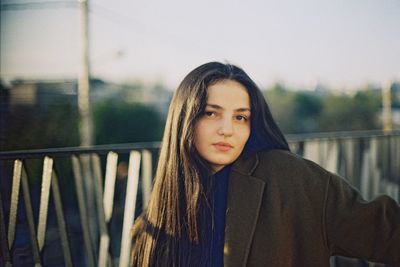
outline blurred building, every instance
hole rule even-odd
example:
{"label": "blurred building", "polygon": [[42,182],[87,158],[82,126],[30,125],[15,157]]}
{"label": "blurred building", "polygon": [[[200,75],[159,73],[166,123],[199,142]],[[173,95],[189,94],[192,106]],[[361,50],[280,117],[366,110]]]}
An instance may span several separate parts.
{"label": "blurred building", "polygon": [[167,117],[166,116],[173,93],[169,90],[159,84],[151,85],[146,85],[134,84],[132,85],[125,85],[120,92],[120,98],[129,103],[139,103],[154,107],[163,117]]}
{"label": "blurred building", "polygon": [[41,81],[19,80],[14,82],[13,82],[9,88],[6,88],[8,96],[8,103],[11,108],[22,105],[25,106],[29,106],[41,108],[48,106],[50,104],[57,104],[57,101],[67,101],[72,103],[76,103],[76,96],[77,86],[76,82],[70,81]]}
{"label": "blurred building", "polygon": [[[31,80],[18,80],[13,82],[8,87],[2,86],[2,98],[4,98],[3,105],[7,104],[11,109],[20,106],[28,106],[40,108],[45,108],[50,104],[57,104],[57,102],[67,102],[77,106],[77,98],[78,86],[76,80],[49,80],[45,81]],[[153,107],[164,116],[166,115],[170,101],[172,97],[172,92],[159,84],[154,85],[132,84],[123,84],[123,85],[105,82],[99,79],[92,79],[90,84],[91,96],[91,102],[94,103],[109,99],[131,103],[139,103]]]}

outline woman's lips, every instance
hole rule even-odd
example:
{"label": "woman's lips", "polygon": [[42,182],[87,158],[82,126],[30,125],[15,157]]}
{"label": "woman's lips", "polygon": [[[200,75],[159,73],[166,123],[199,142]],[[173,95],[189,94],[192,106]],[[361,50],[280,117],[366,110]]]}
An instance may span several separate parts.
{"label": "woman's lips", "polygon": [[218,150],[224,152],[231,150],[233,148],[232,145],[231,145],[228,143],[218,142],[220,143],[216,143],[212,145]]}

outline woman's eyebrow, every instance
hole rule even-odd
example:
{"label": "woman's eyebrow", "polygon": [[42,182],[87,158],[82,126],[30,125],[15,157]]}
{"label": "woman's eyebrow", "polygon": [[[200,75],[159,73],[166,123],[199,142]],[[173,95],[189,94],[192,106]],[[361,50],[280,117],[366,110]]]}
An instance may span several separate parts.
{"label": "woman's eyebrow", "polygon": [[252,111],[248,108],[239,108],[234,110],[237,112],[250,112]]}
{"label": "woman's eyebrow", "polygon": [[[224,110],[224,108],[216,104],[207,103],[206,106],[219,110]],[[250,108],[237,108],[239,109],[235,109],[234,111],[239,112],[249,112],[251,111]]]}

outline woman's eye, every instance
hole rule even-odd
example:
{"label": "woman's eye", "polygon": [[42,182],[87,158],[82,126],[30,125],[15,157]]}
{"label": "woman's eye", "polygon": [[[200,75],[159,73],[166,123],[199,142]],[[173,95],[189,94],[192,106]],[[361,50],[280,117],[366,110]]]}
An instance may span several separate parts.
{"label": "woman's eye", "polygon": [[237,115],[239,116],[236,116],[236,119],[240,121],[247,121],[247,117],[241,115]]}
{"label": "woman's eye", "polygon": [[211,117],[215,115],[215,113],[211,111],[208,111],[204,112],[204,115],[208,117]]}

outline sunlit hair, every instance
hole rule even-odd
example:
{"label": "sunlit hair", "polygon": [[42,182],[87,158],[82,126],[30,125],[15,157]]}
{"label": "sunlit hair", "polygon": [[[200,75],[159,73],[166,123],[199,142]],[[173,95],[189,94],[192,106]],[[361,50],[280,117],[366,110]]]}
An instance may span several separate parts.
{"label": "sunlit hair", "polygon": [[250,98],[251,112],[251,137],[263,141],[264,148],[289,150],[286,140],[274,121],[263,96],[258,87],[242,69],[234,65],[215,62],[210,62],[196,68],[187,75],[176,90],[170,105],[157,167],[151,199],[147,209],[135,223],[132,230],[133,238],[132,263],[135,266],[186,266],[190,260],[190,252],[191,246],[197,246],[202,244],[202,231],[204,210],[209,208],[208,200],[211,171],[206,162],[200,157],[195,148],[194,139],[194,131],[196,122],[203,114],[206,106],[207,96],[207,87],[221,80],[231,80],[241,83],[247,90]]}

